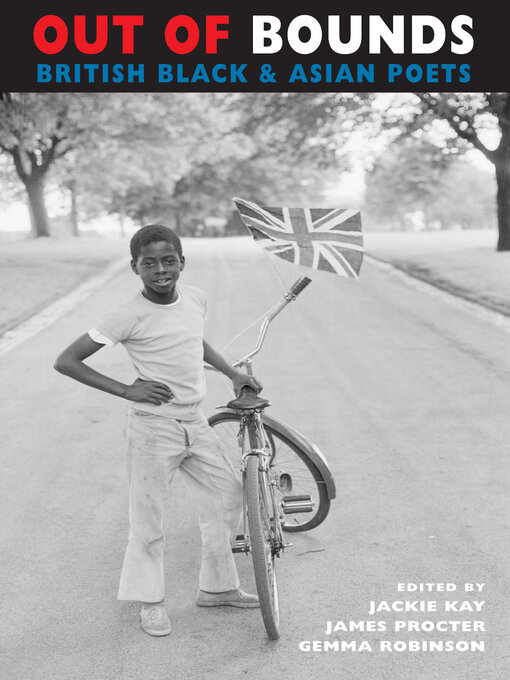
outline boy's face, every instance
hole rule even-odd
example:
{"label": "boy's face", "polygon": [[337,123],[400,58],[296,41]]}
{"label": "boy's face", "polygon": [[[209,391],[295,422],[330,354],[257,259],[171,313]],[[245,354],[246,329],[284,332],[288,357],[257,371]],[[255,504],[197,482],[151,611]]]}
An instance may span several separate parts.
{"label": "boy's face", "polygon": [[134,272],[139,275],[144,285],[144,295],[150,300],[161,303],[173,302],[175,295],[175,285],[184,267],[184,257],[179,255],[172,243],[165,241],[156,241],[149,243],[142,247],[136,261],[131,261],[131,266]]}

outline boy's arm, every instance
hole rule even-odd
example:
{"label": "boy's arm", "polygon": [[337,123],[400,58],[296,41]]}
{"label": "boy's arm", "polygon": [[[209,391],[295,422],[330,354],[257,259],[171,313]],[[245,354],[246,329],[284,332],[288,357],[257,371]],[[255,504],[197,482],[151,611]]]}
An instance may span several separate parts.
{"label": "boy's arm", "polygon": [[99,372],[84,363],[85,359],[91,356],[105,345],[94,341],[88,334],[84,334],[66,348],[59,356],[55,362],[54,367],[57,371],[87,385],[122,398],[133,401],[148,402],[159,405],[163,402],[167,402],[174,396],[166,385],[153,381],[143,381],[138,379],[131,385],[126,385]]}
{"label": "boy's arm", "polygon": [[238,394],[242,386],[247,385],[257,392],[261,391],[263,387],[261,382],[256,378],[234,368],[208,343],[204,340],[203,344],[204,350],[204,361],[212,366],[224,374],[232,380],[235,393]]}

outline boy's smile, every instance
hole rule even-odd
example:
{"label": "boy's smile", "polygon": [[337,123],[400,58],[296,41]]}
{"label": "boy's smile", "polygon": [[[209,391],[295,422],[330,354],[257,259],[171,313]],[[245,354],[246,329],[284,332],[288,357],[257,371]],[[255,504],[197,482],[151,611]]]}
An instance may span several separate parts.
{"label": "boy's smile", "polygon": [[132,261],[131,265],[134,272],[139,275],[144,285],[143,295],[149,300],[158,304],[169,304],[177,300],[177,294],[175,289],[176,283],[184,266],[184,257],[180,255],[172,243],[165,241],[156,241],[149,243],[142,247],[136,262]]}

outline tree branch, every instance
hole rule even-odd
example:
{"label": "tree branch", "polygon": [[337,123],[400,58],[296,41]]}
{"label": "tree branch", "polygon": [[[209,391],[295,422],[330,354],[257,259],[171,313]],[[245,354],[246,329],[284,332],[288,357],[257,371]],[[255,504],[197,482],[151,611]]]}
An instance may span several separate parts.
{"label": "tree branch", "polygon": [[489,107],[493,113],[497,116],[501,128],[510,128],[510,95],[507,93],[486,93],[485,97]]}
{"label": "tree branch", "polygon": [[[447,117],[446,119],[450,126],[456,133],[460,137],[471,143],[474,147],[485,155],[491,162],[495,163],[495,152],[487,148],[481,141],[476,131],[467,119],[462,118],[459,122]],[[460,128],[460,122],[465,122],[469,126],[466,128]]]}
{"label": "tree branch", "polygon": [[1,142],[0,143],[0,149],[3,151],[12,155],[13,153],[13,149],[16,147],[9,147]]}
{"label": "tree branch", "polygon": [[[68,152],[73,150],[77,148],[78,147],[74,144],[68,143],[68,145],[63,148],[62,149],[62,145],[59,150],[55,152],[54,157],[56,159],[61,158],[67,154]],[[65,141],[67,140],[63,140],[61,141]]]}
{"label": "tree branch", "polygon": [[51,138],[51,143],[50,147],[42,151],[42,162],[39,167],[41,174],[46,173],[49,167],[55,159],[56,153],[56,146],[60,143],[61,139],[55,134]]}
{"label": "tree branch", "polygon": [[492,163],[496,163],[496,152],[489,149],[482,143],[474,126],[474,120],[466,115],[463,115],[443,98],[439,99],[428,93],[416,93],[426,110],[430,111],[446,121],[458,137],[467,141],[488,158]]}
{"label": "tree branch", "polygon": [[13,158],[15,167],[18,175],[24,184],[28,181],[29,175],[24,169],[21,154],[19,147],[14,147],[10,152]]}

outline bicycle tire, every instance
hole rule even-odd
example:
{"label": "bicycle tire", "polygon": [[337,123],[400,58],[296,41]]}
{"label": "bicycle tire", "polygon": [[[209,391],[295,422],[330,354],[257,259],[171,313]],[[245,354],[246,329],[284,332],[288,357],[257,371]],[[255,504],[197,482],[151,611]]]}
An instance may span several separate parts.
{"label": "bicycle tire", "polygon": [[[282,471],[290,474],[293,486],[292,492],[298,494],[309,494],[314,502],[313,512],[307,513],[294,513],[283,515],[282,528],[288,532],[300,532],[310,530],[320,525],[328,515],[330,508],[330,501],[323,476],[304,450],[297,445],[286,435],[285,427],[282,423],[278,429],[264,423],[264,428],[273,453],[270,464],[271,471],[280,476]],[[215,414],[209,418],[209,424],[213,427],[221,442],[226,454],[231,456],[232,464],[238,464],[239,452],[237,437],[241,415],[237,413],[225,411]],[[279,503],[287,493],[276,485],[276,494]],[[233,460],[234,456],[238,459]]]}
{"label": "bicycle tire", "polygon": [[246,502],[251,551],[256,586],[259,598],[262,617],[267,634],[271,640],[277,640],[279,636],[279,613],[278,594],[275,569],[275,557],[273,553],[271,544],[270,513],[267,502],[263,499],[265,480],[265,473],[259,471],[259,459],[257,455],[249,455],[247,459],[246,472]]}

